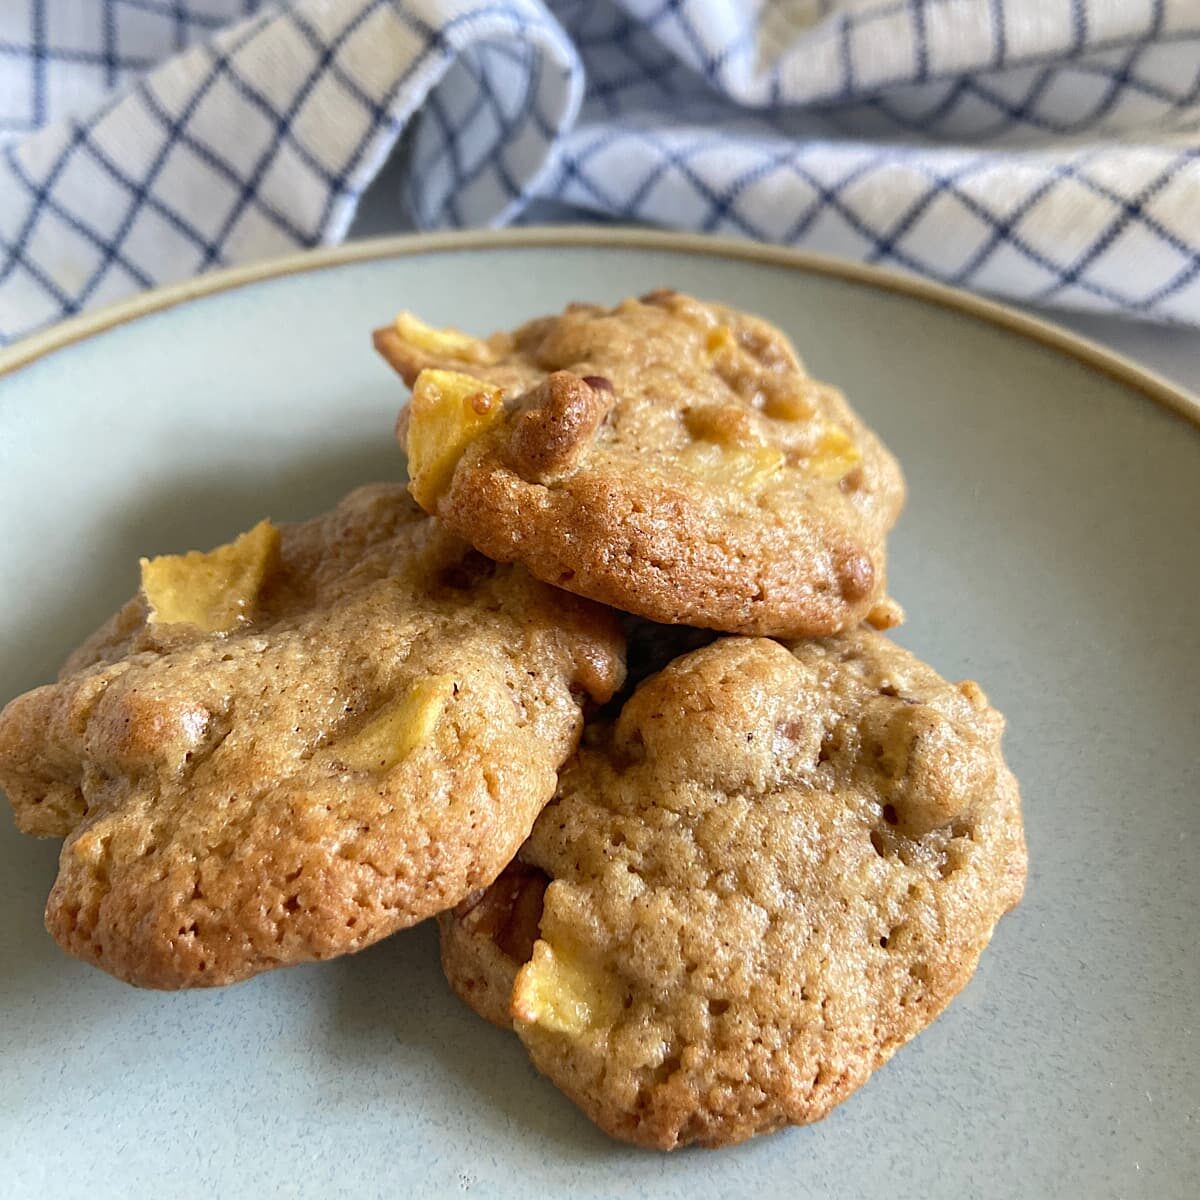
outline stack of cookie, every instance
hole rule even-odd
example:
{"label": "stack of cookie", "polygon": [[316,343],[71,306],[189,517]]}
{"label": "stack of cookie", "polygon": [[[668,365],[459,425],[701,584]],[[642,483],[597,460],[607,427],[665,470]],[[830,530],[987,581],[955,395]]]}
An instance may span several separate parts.
{"label": "stack of cookie", "polygon": [[759,319],[663,291],[607,309],[582,304],[483,341],[403,315],[374,339],[413,391],[397,429],[408,454],[409,484],[362,487],[329,514],[291,527],[264,523],[215,551],[143,560],[140,593],[68,660],[58,682],[18,697],[0,715],[0,780],[24,832],[65,838],[46,923],[65,949],[134,984],[165,988],[228,984],[276,966],[339,956],[438,914],[447,979],[472,1009],[520,1036],[536,1066],[610,1134],[649,1146],[720,1145],[824,1115],[939,1012],[970,977],[999,917],[1021,897],[1026,864],[1017,785],[999,753],[1003,722],[974,683],[950,684],[879,633],[901,617],[885,591],[885,538],[904,500],[898,465],[835,390],[808,377],[783,334]]}

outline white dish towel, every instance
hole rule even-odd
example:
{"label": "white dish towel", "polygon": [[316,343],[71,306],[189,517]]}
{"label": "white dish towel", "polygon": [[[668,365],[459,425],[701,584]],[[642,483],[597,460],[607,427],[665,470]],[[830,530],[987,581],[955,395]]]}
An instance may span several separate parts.
{"label": "white dish towel", "polygon": [[0,340],[11,340],[60,317],[205,270],[341,240],[361,194],[408,129],[410,159],[396,221],[426,228],[514,222],[534,197],[553,199],[607,218],[734,234],[840,254],[1019,299],[1200,325],[1200,0],[291,0],[2,0],[0,13]]}

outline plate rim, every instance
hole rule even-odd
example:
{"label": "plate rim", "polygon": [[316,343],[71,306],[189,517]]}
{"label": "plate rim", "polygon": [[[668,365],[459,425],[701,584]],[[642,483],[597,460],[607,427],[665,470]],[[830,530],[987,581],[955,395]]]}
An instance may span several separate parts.
{"label": "plate rim", "polygon": [[0,350],[0,380],[54,353],[132,321],[199,299],[268,280],[329,269],[352,263],[436,253],[509,248],[640,248],[780,266],[900,295],[959,313],[1052,350],[1110,378],[1200,428],[1200,398],[1130,358],[1056,324],[965,290],[899,272],[830,255],[730,237],[622,226],[554,225],[402,234],[351,241],[338,246],[313,249],[210,272],[178,283],[145,291],[126,300],[66,319]]}

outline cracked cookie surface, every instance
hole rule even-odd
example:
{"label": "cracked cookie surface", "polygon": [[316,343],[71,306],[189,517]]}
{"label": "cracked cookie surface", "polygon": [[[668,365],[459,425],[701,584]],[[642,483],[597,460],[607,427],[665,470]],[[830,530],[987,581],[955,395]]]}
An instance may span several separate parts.
{"label": "cracked cookie surface", "polygon": [[897,610],[885,599],[885,540],[904,499],[899,465],[836,390],[809,377],[783,333],[758,318],[665,290],[606,309],[583,303],[485,340],[431,328],[406,314],[375,334],[375,345],[415,391],[397,427],[408,454],[414,496],[492,559],[522,562],[540,579],[649,619],[748,634],[805,636],[833,634],[869,618],[881,628],[897,622]]}
{"label": "cracked cookie surface", "polygon": [[143,562],[143,591],[70,658],[58,682],[17,697],[0,716],[0,780],[24,832],[66,838],[47,910],[47,927],[65,949],[133,983],[168,988],[229,983],[272,967],[347,953],[455,903],[492,880],[513,855],[555,787],[557,769],[579,740],[583,703],[605,701],[622,680],[623,638],[611,613],[537,582],[523,568],[492,564],[420,511],[400,484],[360,488],[324,517],[278,529],[264,522],[226,548]]}
{"label": "cracked cookie surface", "polygon": [[969,979],[997,921],[1022,895],[1027,866],[1018,789],[999,752],[1003,722],[974,683],[950,684],[888,639],[867,632],[786,646],[766,639],[726,638],[686,655],[641,685],[613,724],[592,726],[512,868],[441,919],[443,964],[452,986],[481,1016],[514,1027],[537,1066],[610,1135],[666,1150],[692,1142],[714,1147],[822,1117],[934,1018]]}

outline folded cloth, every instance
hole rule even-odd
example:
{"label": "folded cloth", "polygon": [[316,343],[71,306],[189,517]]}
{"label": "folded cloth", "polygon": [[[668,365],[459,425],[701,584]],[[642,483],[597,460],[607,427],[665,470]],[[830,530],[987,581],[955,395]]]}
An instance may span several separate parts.
{"label": "folded cloth", "polygon": [[503,224],[517,219],[533,197],[546,197],[613,218],[727,233],[829,251],[1028,301],[1200,324],[1200,0],[396,0],[13,0],[0,7],[0,335],[7,341],[74,312],[201,271],[343,239],[360,196],[412,122],[397,222],[422,228]]}

